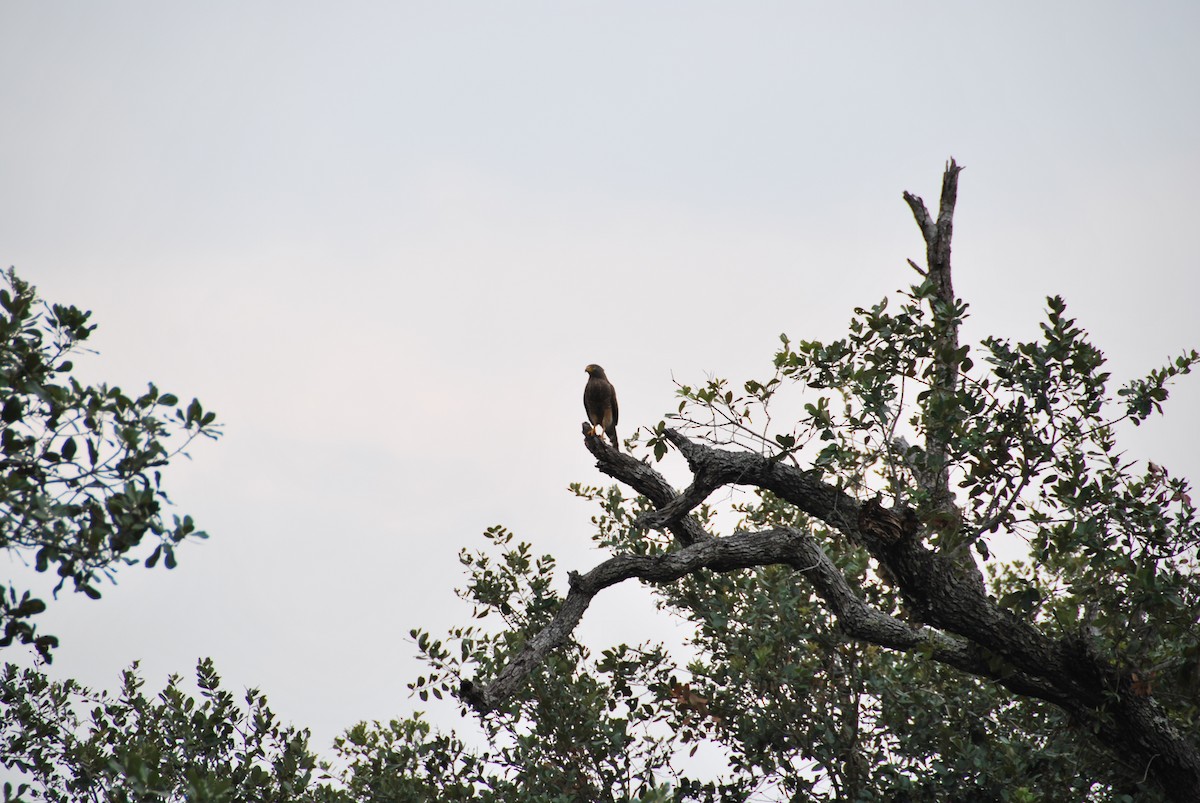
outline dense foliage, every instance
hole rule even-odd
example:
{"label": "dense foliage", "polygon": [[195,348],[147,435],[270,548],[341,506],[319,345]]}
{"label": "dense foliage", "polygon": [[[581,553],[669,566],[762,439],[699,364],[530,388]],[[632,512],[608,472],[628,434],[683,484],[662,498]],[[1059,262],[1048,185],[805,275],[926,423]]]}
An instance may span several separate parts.
{"label": "dense foliage", "polygon": [[136,664],[125,672],[119,693],[112,696],[93,692],[72,681],[50,682],[41,672],[8,664],[0,675],[0,755],[6,756],[4,765],[22,773],[23,781],[5,784],[4,800],[78,801],[112,801],[116,803],[168,800],[277,802],[331,800],[315,781],[316,761],[307,748],[307,733],[279,724],[262,694],[252,689],[246,692],[243,708],[222,685],[210,661],[201,661],[196,670],[199,700],[181,688],[181,678],[174,676],[156,697],[146,697]]}
{"label": "dense foliage", "polygon": [[[1181,801],[1200,788],[1200,528],[1188,481],[1119,447],[1122,431],[1162,412],[1170,382],[1200,363],[1195,350],[1114,389],[1103,355],[1057,297],[1048,299],[1039,333],[959,343],[968,307],[951,290],[949,242],[958,168],[950,163],[936,221],[916,196],[905,195],[927,243],[927,265],[909,289],[854,312],[846,337],[830,342],[782,340],[766,377],[679,387],[680,407],[648,434],[643,461],[585,435],[599,468],[621,484],[571,488],[596,509],[594,544],[610,557],[588,574],[567,573],[501,526],[488,530],[484,548],[461,553],[472,622],[439,637],[417,628],[410,633],[428,668],[409,687],[422,703],[454,702],[477,726],[460,735],[435,731],[422,715],[347,729],[324,765],[309,752],[306,733],[279,725],[256,690],[237,706],[207,662],[198,667],[199,700],[172,679],[155,701],[145,697],[133,670],[113,698],[10,667],[0,679],[0,754],[33,785],[6,789],[6,799],[38,800],[587,801]],[[81,589],[150,531],[161,539],[150,561],[192,531],[186,518],[171,528],[131,499],[166,500],[146,472],[171,456],[160,440],[175,398],[154,390],[135,401],[106,388],[55,387],[45,378],[70,370],[43,346],[49,331],[73,344],[86,337],[86,315],[57,307],[34,319],[15,294],[1,299],[26,338],[4,345],[5,382],[27,394],[4,415],[19,462],[3,464],[7,493],[38,513],[6,518],[6,533],[40,533],[38,569],[53,563]],[[686,645],[617,645],[594,653],[572,635],[592,596],[628,578],[648,583],[663,614],[686,623]],[[694,477],[684,492],[671,488],[653,466],[678,449]],[[212,416],[195,404],[172,418],[188,434],[208,431]],[[19,354],[32,354],[34,383],[18,374]]]}

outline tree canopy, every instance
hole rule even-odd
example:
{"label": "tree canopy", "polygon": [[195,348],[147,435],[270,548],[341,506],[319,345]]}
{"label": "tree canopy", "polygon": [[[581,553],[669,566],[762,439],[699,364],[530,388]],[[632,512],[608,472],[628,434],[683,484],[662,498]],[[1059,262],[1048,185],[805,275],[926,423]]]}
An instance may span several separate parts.
{"label": "tree canopy", "polygon": [[[189,697],[174,678],[155,703],[143,696],[135,672],[112,698],[10,667],[0,680],[0,754],[35,780],[27,799],[94,800],[101,789],[120,789],[124,800],[535,801],[726,800],[1190,801],[1200,799],[1200,593],[1196,563],[1200,532],[1188,481],[1121,449],[1121,433],[1162,412],[1171,381],[1200,362],[1194,350],[1115,388],[1102,354],[1058,297],[1049,298],[1039,333],[1026,341],[997,336],[961,342],[968,306],[952,289],[951,244],[960,166],[947,165],[936,215],[917,195],[903,195],[924,240],[925,259],[907,290],[855,310],[845,337],[828,343],[782,337],[768,376],[678,386],[679,407],[660,424],[641,430],[624,454],[583,425],[584,444],[615,486],[572,485],[573,493],[596,505],[594,542],[610,556],[587,572],[567,572],[564,594],[557,563],[501,526],[487,531],[484,546],[461,553],[473,622],[440,636],[411,630],[428,670],[409,685],[419,700],[450,699],[480,724],[485,743],[433,729],[422,716],[348,728],[324,764],[309,751],[306,732],[280,726],[256,690],[238,707],[206,661],[198,669],[200,700]],[[22,462],[4,463],[5,488],[50,487],[5,521],[7,546],[18,521],[39,521],[37,548],[82,590],[149,531],[160,540],[148,562],[193,532],[188,518],[169,525],[129,500],[165,501],[152,470],[171,456],[160,443],[167,420],[191,435],[208,431],[213,415],[152,390],[141,398],[20,378],[9,349],[41,350],[55,326],[83,333],[86,314],[55,309],[35,323],[24,311],[25,344],[5,342],[5,386],[28,394],[3,415]],[[574,633],[594,597],[627,580],[649,585],[663,613],[691,623],[687,649],[620,644],[592,653]],[[674,488],[654,465],[679,455],[691,474],[686,488]],[[41,637],[20,625],[10,632],[30,644]]]}
{"label": "tree canopy", "polygon": [[[1048,793],[1070,799],[1200,799],[1197,705],[1200,596],[1195,564],[1200,535],[1187,482],[1155,464],[1132,459],[1116,445],[1119,429],[1161,412],[1169,381],[1200,360],[1194,350],[1112,392],[1103,356],[1057,297],[1049,299],[1039,338],[1024,342],[989,336],[973,347],[959,341],[967,306],[952,290],[951,242],[960,166],[948,164],[936,216],[918,196],[904,194],[927,246],[925,266],[910,262],[920,280],[901,295],[855,311],[847,337],[828,343],[782,339],[771,376],[734,385],[716,378],[702,387],[682,386],[674,426],[660,424],[646,443],[658,458],[678,449],[692,476],[687,489],[675,490],[652,466],[584,437],[601,470],[637,494],[580,489],[604,503],[600,541],[616,554],[589,572],[571,575],[567,597],[535,596],[540,606],[499,637],[458,636],[464,655],[435,643],[427,649],[436,676],[423,684],[454,691],[486,717],[548,719],[529,699],[544,685],[562,686],[557,656],[579,649],[570,635],[593,597],[616,583],[635,578],[654,585],[664,607],[697,623],[696,658],[683,668],[658,655],[633,662],[646,677],[643,694],[609,717],[626,724],[646,705],[672,723],[666,740],[721,742],[729,751],[735,794],[766,784],[802,798],[1031,799]],[[709,500],[728,486],[752,491],[733,534],[713,530]],[[510,551],[501,565],[472,559],[474,598],[490,608],[507,604],[486,581],[514,561]],[[772,412],[792,389],[801,393],[803,414],[779,432]],[[1027,552],[1024,559],[992,561],[993,550],[1007,543]],[[620,690],[632,685],[616,671],[611,682]]]}

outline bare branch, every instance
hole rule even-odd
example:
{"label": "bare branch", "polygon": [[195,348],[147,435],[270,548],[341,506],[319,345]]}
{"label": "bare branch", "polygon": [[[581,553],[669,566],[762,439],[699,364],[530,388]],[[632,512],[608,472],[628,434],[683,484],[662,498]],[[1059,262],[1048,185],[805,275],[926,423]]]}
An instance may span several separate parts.
{"label": "bare branch", "polygon": [[964,169],[951,159],[944,172],[938,218],[934,221],[924,203],[923,199],[909,192],[904,192],[903,197],[910,208],[926,242],[927,271],[923,271],[916,265],[911,266],[934,281],[939,300],[951,305],[955,299],[951,278],[951,244],[953,229],[953,216],[956,204],[958,175]]}
{"label": "bare branch", "polygon": [[[597,468],[602,472],[627,485],[638,493],[647,498],[659,509],[667,508],[676,502],[679,494],[661,475],[647,464],[614,448],[592,434],[592,426],[584,422],[583,431],[586,448],[597,458]],[[674,515],[667,529],[685,547],[712,537],[694,516]]]}
{"label": "bare branch", "polygon": [[[804,471],[797,467],[756,453],[719,450],[690,439],[678,431],[670,428],[665,431],[666,437],[680,450],[693,474],[693,483],[685,492],[654,512],[643,516],[638,525],[657,529],[669,527],[672,522],[698,507],[713,491],[724,485],[743,485],[759,487],[772,492],[795,505],[804,512],[817,518],[848,535],[852,540],[870,548],[872,536],[857,531],[858,500],[840,489],[820,479],[821,473],[816,470]],[[886,545],[875,541],[874,546],[881,548]]]}
{"label": "bare branch", "polygon": [[[924,274],[934,287],[935,299],[932,304],[934,319],[941,325],[942,331],[934,352],[935,369],[931,388],[935,397],[945,398],[956,391],[959,375],[959,353],[958,322],[953,316],[957,300],[953,289],[951,263],[951,245],[958,176],[962,169],[952,158],[944,171],[938,216],[935,223],[921,198],[905,191],[903,198],[909,206],[925,240],[927,268]],[[950,424],[929,425],[926,434],[924,470],[917,472],[918,480],[929,495],[929,509],[948,513],[954,504],[949,478],[948,461]]]}

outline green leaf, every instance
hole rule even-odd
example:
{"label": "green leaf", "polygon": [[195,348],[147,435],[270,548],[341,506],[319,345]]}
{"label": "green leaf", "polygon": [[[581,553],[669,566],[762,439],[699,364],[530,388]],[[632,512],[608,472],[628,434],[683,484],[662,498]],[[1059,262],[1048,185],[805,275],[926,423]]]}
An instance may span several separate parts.
{"label": "green leaf", "polygon": [[2,409],[0,409],[0,420],[7,424],[11,424],[21,419],[23,412],[23,403],[20,397],[16,396],[10,396],[5,402]]}
{"label": "green leaf", "polygon": [[43,600],[35,598],[25,599],[14,611],[10,614],[15,617],[27,617],[45,612],[47,606]]}

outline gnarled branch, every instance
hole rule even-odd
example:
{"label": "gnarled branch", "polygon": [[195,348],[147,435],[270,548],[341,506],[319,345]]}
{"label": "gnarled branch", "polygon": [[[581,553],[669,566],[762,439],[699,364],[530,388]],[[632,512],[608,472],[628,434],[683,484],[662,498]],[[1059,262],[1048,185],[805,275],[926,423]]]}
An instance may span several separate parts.
{"label": "gnarled branch", "polygon": [[998,670],[986,653],[968,642],[928,627],[913,626],[871,607],[864,601],[810,533],[783,527],[752,533],[740,533],[724,538],[711,538],[660,556],[622,555],[608,559],[585,574],[571,573],[569,593],[550,623],[526,643],[493,680],[482,686],[465,680],[460,688],[461,695],[481,712],[490,711],[522,687],[528,675],[552,652],[567,641],[595,596],[604,589],[632,578],[651,583],[670,582],[703,569],[720,572],[772,565],[788,565],[804,576],[831,608],[844,632],[853,638],[901,651],[922,651],[937,660],[973,674],[997,680],[1019,692],[1054,701],[1060,697],[1052,686],[1019,672]]}
{"label": "gnarled branch", "polygon": [[[460,696],[483,713],[493,709],[515,693],[549,653],[565,644],[596,594],[627,579],[663,584],[704,569],[720,572],[772,565],[788,565],[811,584],[849,637],[900,651],[919,651],[954,669],[995,681],[1016,693],[1058,704],[1085,731],[1096,734],[1118,757],[1146,768],[1174,800],[1200,800],[1200,752],[1173,727],[1154,700],[1137,691],[1128,671],[1118,667],[1083,637],[1053,638],[991,599],[970,552],[940,551],[926,543],[939,528],[939,514],[955,509],[948,468],[951,426],[927,421],[923,463],[915,472],[926,499],[919,510],[883,507],[878,501],[863,501],[823,479],[820,470],[806,470],[754,453],[717,449],[668,428],[664,434],[686,460],[693,477],[690,486],[680,493],[650,466],[609,446],[584,426],[585,443],[601,470],[649,499],[655,508],[635,525],[671,532],[681,547],[658,556],[618,555],[582,575],[571,573],[569,593],[549,624],[530,638],[497,675],[485,684],[463,681]],[[767,490],[861,546],[879,563],[880,575],[895,586],[922,624],[909,624],[867,604],[824,551],[814,534],[789,527],[714,538],[692,513],[716,490],[733,484]],[[934,219],[919,196],[903,194],[925,239],[927,268],[919,271],[931,285],[936,337],[930,392],[951,404],[959,382],[958,303],[953,291],[950,260],[953,216],[960,168],[952,159],[944,174],[938,217]]]}

